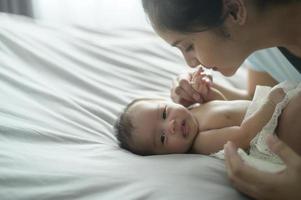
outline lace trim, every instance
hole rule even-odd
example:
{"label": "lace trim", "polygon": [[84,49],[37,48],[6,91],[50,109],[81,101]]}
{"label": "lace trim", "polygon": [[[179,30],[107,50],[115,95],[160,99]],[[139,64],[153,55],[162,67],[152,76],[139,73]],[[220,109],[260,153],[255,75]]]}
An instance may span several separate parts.
{"label": "lace trim", "polygon": [[[298,91],[294,91],[295,86],[297,85],[288,82],[284,82],[276,86],[283,88],[283,89],[286,94],[283,100],[277,104],[277,105],[273,114],[273,115],[269,121],[263,128],[252,140],[250,144],[250,156],[253,156],[268,161],[279,164],[283,164],[282,160],[275,154],[271,152],[266,143],[266,139],[269,134],[274,134],[274,132],[278,124],[278,118],[281,114],[283,109],[286,107],[290,100]],[[290,94],[292,90],[293,94]],[[261,105],[257,105],[255,106],[259,106]]]}

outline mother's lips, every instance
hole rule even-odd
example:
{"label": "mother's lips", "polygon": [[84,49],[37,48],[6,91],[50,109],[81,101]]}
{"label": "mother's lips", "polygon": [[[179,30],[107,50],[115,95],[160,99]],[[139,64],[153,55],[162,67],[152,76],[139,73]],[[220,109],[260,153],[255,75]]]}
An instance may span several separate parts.
{"label": "mother's lips", "polygon": [[216,67],[207,67],[205,68],[212,69],[214,71],[218,71],[218,68]]}

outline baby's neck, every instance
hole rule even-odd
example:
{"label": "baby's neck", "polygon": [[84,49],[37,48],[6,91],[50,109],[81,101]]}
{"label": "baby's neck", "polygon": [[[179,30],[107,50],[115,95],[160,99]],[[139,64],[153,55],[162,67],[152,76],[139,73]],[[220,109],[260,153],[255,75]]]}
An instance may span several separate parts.
{"label": "baby's neck", "polygon": [[202,125],[199,123],[207,120],[208,116],[206,113],[210,112],[212,106],[211,106],[213,101],[210,102],[209,102],[202,104],[197,104],[193,105],[190,109],[190,111],[197,122],[199,132],[201,129]]}

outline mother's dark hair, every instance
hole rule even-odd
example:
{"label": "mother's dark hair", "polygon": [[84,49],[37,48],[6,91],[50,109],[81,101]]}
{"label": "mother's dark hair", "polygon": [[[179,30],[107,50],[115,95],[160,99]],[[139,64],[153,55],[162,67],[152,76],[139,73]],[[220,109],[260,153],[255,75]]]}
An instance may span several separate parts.
{"label": "mother's dark hair", "polygon": [[142,0],[143,7],[146,13],[150,19],[154,26],[162,30],[169,30],[179,32],[197,32],[216,27],[222,24],[224,20],[222,16],[223,9],[223,5],[222,0]]}
{"label": "mother's dark hair", "polygon": [[[157,28],[161,30],[169,30],[184,33],[199,32],[222,26],[225,20],[229,13],[233,12],[230,5],[227,10],[224,10],[224,0],[142,0],[143,7],[153,25]],[[270,5],[281,4],[285,4],[291,2],[296,2],[299,0],[252,0],[256,6],[262,10],[266,8]]]}

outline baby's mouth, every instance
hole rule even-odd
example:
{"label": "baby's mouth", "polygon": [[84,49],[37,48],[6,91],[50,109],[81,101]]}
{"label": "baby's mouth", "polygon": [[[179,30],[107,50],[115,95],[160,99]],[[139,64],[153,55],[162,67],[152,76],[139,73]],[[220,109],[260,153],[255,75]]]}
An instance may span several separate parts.
{"label": "baby's mouth", "polygon": [[181,131],[184,138],[188,137],[189,134],[188,127],[185,120],[184,119],[181,125]]}

